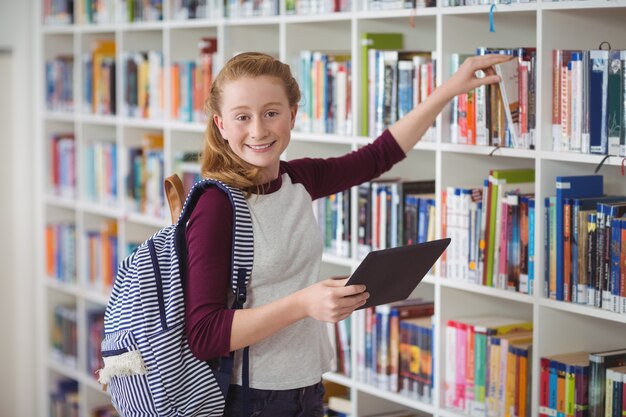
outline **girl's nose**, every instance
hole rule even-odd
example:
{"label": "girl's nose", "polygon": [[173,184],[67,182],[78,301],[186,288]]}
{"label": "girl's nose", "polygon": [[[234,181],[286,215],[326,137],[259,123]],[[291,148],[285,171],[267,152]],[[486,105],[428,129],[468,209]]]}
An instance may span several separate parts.
{"label": "girl's nose", "polygon": [[263,120],[258,118],[252,121],[250,134],[253,139],[260,139],[266,136],[268,131],[267,127],[265,125]]}

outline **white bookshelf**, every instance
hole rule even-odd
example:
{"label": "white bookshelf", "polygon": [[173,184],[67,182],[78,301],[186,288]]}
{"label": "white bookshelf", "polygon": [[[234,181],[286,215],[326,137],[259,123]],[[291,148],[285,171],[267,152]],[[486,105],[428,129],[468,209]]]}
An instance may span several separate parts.
{"label": "white bookshelf", "polygon": [[[544,263],[542,245],[545,232],[542,198],[555,194],[554,180],[557,175],[592,173],[604,157],[551,151],[551,49],[596,48],[601,41],[609,41],[613,48],[626,49],[626,0],[545,2],[496,5],[495,33],[489,32],[489,6],[446,7],[412,10],[363,11],[360,1],[353,1],[353,11],[315,16],[285,16],[228,19],[168,20],[172,1],[164,0],[164,18],[162,22],[36,27],[37,45],[34,55],[40,89],[35,111],[41,160],[47,161],[47,134],[58,131],[75,131],[79,168],[81,163],[80,149],[88,138],[101,135],[114,140],[118,147],[118,203],[110,207],[84,201],[81,197],[81,177],[78,173],[78,199],[63,199],[46,193],[48,169],[44,166],[42,178],[38,178],[41,214],[38,219],[40,263],[44,263],[44,224],[49,218],[74,221],[79,240],[83,231],[105,218],[117,221],[120,252],[126,241],[142,241],[160,227],[169,223],[169,215],[158,218],[132,213],[125,203],[123,150],[145,132],[161,131],[164,135],[165,173],[172,172],[174,151],[200,149],[204,124],[173,121],[166,115],[163,120],[138,120],[120,116],[93,116],[80,113],[82,73],[80,58],[94,38],[106,37],[117,40],[116,62],[120,64],[122,51],[149,47],[163,51],[165,68],[178,59],[195,57],[196,41],[200,36],[217,36],[219,63],[238,51],[257,50],[270,53],[295,66],[300,49],[351,52],[353,62],[352,101],[353,126],[360,127],[360,37],[363,32],[404,32],[405,49],[437,50],[437,83],[448,78],[451,53],[474,53],[476,46],[537,46],[537,149],[525,150],[447,144],[450,119],[445,109],[432,132],[437,141],[420,143],[392,172],[413,179],[437,179],[437,208],[441,205],[440,191],[446,187],[482,184],[490,169],[515,167],[536,168],[536,247],[534,295],[527,295],[467,284],[437,276],[430,277],[415,290],[418,295],[435,301],[434,365],[435,385],[432,404],[426,404],[363,384],[354,377],[330,374],[327,379],[350,388],[354,416],[401,408],[412,409],[434,416],[453,417],[461,415],[444,408],[442,393],[446,368],[443,329],[448,319],[477,314],[507,314],[534,321],[532,400],[532,415],[538,415],[539,359],[546,355],[586,349],[597,350],[623,346],[626,332],[626,316],[597,309],[545,299],[541,289]],[[88,417],[90,408],[110,401],[85,370],[86,310],[95,306],[104,307],[107,295],[88,289],[81,263],[84,252],[78,243],[78,276],[75,284],[60,284],[42,275],[45,268],[40,264],[38,281],[44,302],[39,308],[40,336],[39,350],[40,376],[39,399],[41,416],[48,416],[49,393],[53,379],[62,375],[79,381],[81,416]],[[43,75],[45,60],[59,53],[75,55],[75,111],[71,113],[46,112]],[[51,310],[57,302],[71,302],[78,312],[78,366],[72,369],[50,357],[48,337]],[[337,156],[373,140],[360,136],[358,127],[351,136],[328,135],[294,132],[286,157],[315,156]],[[626,182],[620,171],[623,158],[609,157],[601,168],[607,193],[626,194]],[[349,259],[325,255],[322,273],[328,275],[349,274],[358,264],[355,247]],[[121,109],[121,65],[117,66],[117,109]],[[165,109],[169,109],[170,96],[168,72],[165,76]],[[38,0],[37,13],[42,15],[42,5]],[[356,206],[351,209],[356,223]],[[353,242],[357,232],[353,224]]]}

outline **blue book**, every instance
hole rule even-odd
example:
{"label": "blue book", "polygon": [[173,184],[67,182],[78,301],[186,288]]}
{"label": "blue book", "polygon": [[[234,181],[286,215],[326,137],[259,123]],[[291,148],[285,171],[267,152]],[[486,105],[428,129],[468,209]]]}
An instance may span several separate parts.
{"label": "blue book", "polygon": [[602,175],[584,175],[582,176],[559,176],[556,178],[555,227],[556,228],[555,239],[556,285],[555,289],[557,300],[564,300],[564,253],[563,249],[564,231],[563,212],[564,200],[567,198],[603,196],[603,179]]}
{"label": "blue book", "polygon": [[589,127],[590,153],[606,155],[608,151],[608,104],[607,100],[608,82],[608,70],[609,50],[591,50],[589,54],[589,99],[588,103]]}

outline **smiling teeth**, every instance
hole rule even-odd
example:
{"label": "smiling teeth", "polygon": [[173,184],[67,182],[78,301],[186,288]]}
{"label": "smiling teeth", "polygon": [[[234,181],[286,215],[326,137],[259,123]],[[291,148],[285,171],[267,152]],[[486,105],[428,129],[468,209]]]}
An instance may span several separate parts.
{"label": "smiling teeth", "polygon": [[271,143],[264,145],[247,145],[251,148],[255,150],[260,150],[268,148],[273,144]]}

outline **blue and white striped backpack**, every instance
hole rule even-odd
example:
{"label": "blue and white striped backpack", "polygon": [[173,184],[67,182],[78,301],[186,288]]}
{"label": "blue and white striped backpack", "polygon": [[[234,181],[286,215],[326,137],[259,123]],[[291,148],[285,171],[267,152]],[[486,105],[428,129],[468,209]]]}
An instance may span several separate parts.
{"label": "blue and white striped backpack", "polygon": [[242,308],[245,301],[246,287],[250,277],[253,259],[253,241],[251,217],[243,193],[215,180],[202,180],[194,185],[187,198],[177,222],[157,232],[120,263],[104,318],[105,335],[101,345],[104,367],[99,373],[99,382],[107,385],[113,404],[123,417],[140,416],[178,417],[187,416],[222,416],[232,368],[232,356],[222,359],[218,370],[192,355],[185,333],[185,313],[183,287],[187,262],[185,231],[188,220],[203,190],[210,186],[216,186],[229,196],[233,209],[233,239],[232,290],[237,296],[234,308]]}

